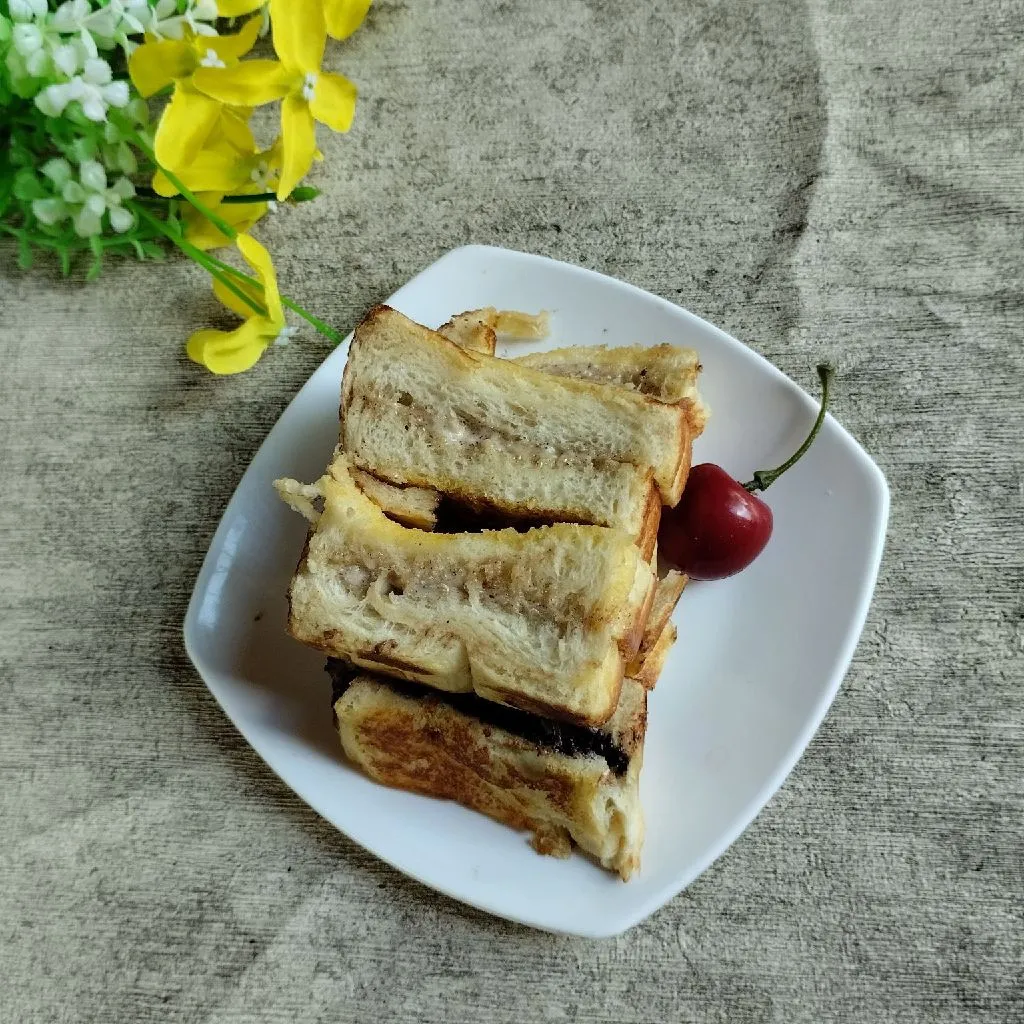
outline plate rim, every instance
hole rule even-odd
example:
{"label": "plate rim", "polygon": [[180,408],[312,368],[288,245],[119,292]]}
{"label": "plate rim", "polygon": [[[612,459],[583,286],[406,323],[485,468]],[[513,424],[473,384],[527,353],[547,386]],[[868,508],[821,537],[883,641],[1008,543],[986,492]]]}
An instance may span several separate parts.
{"label": "plate rim", "polygon": [[[492,916],[549,933],[600,939],[622,934],[655,913],[707,871],[747,829],[789,777],[819,729],[846,676],[864,628],[877,582],[886,540],[890,510],[890,490],[882,469],[850,432],[829,413],[826,418],[837,428],[842,442],[867,471],[869,489],[878,506],[871,553],[861,583],[855,614],[846,623],[843,643],[837,653],[836,668],[783,760],[736,816],[737,825],[727,831],[690,870],[651,892],[628,913],[623,910],[603,927],[563,927],[495,907],[423,876],[420,872],[367,845],[332,820],[316,800],[305,795],[283,775],[276,756],[268,757],[255,743],[247,728],[234,716],[205,676],[191,638],[201,605],[244,484],[275,432],[325,363],[340,350],[347,350],[354,332],[350,331],[318,364],[281,411],[240,476],[214,530],[191,592],[182,628],[185,651],[203,684],[249,747],[282,783],[329,825],[377,859],[428,888]],[[389,304],[400,302],[402,294],[424,276],[460,254],[484,252],[531,262],[540,262],[626,290],[716,335],[718,340],[747,358],[753,357],[772,378],[796,390],[807,404],[818,405],[805,390],[764,356],[694,312],[631,283],[591,269],[550,257],[497,246],[471,243],[448,250],[408,280],[382,302]]]}

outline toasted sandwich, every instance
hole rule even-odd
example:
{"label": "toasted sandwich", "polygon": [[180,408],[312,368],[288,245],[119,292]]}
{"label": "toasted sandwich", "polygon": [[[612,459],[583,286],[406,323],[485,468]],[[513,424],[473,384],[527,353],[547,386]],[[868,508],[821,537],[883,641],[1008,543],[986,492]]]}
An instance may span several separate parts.
{"label": "toasted sandwich", "polygon": [[675,504],[681,494],[690,462],[690,434],[684,410],[628,390],[556,376],[465,349],[387,307],[375,307],[356,330],[343,380],[341,444],[356,467],[394,484],[432,488],[474,508],[526,520],[579,522],[620,528],[649,548],[656,533],[661,503]]}
{"label": "toasted sandwich", "polygon": [[450,694],[354,671],[342,661],[330,660],[327,667],[335,687],[332,696],[336,724],[346,756],[381,784],[455,801],[517,829],[532,832],[534,849],[546,854],[568,857],[572,841],[626,881],[639,866],[644,824],[638,790],[647,715],[646,689],[634,680],[625,680],[614,715],[599,729],[564,724],[487,701],[472,694]]}
{"label": "toasted sandwich", "polygon": [[597,726],[608,720],[616,706],[625,669],[637,653],[654,595],[655,573],[627,533],[603,527],[560,523],[519,532],[513,529],[439,535],[395,523],[357,487],[346,456],[338,454],[319,482],[308,486],[289,479],[275,482],[280,495],[314,524],[289,590],[289,631],[298,640],[356,665],[451,692],[473,692],[485,699],[582,725]]}

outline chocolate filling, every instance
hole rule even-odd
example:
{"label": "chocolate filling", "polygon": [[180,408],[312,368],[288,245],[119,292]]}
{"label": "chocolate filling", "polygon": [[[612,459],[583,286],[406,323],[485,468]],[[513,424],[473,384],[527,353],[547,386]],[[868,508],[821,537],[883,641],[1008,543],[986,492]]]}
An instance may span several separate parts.
{"label": "chocolate filling", "polygon": [[554,520],[569,521],[554,513],[543,513],[515,515],[480,501],[469,503],[451,495],[442,494],[436,513],[437,521],[433,533],[473,533],[510,528],[522,533],[541,525],[550,525]]}
{"label": "chocolate filling", "polygon": [[[628,768],[630,756],[615,743],[611,736],[599,730],[548,719],[484,699],[473,693],[451,693],[432,689],[426,686],[389,677],[385,680],[390,687],[408,698],[444,704],[485,724],[506,731],[538,746],[568,756],[586,756],[595,754],[603,757],[616,775],[624,775]],[[361,673],[342,659],[327,659],[326,670],[332,682],[332,706],[345,692],[353,679]]]}

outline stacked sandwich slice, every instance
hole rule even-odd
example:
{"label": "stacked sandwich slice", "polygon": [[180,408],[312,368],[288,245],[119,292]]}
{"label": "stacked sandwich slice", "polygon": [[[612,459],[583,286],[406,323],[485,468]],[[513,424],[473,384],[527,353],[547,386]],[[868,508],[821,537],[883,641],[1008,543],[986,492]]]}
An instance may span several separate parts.
{"label": "stacked sandwich slice", "polygon": [[657,579],[655,551],[661,508],[678,502],[688,473],[692,438],[703,428],[705,412],[695,386],[699,365],[691,350],[674,348],[564,349],[511,361],[494,357],[496,334],[542,332],[545,325],[533,318],[487,309],[460,315],[435,332],[384,306],[373,309],[356,330],[342,384],[340,441],[332,462],[316,484],[277,481],[279,494],[312,522],[290,590],[290,633],[328,656],[337,725],[346,755],[379,782],[458,801],[533,835],[537,850],[564,855],[573,841],[625,879],[638,867],[643,831],[638,789],[648,696],[676,634],[670,617],[686,579],[675,573]]}

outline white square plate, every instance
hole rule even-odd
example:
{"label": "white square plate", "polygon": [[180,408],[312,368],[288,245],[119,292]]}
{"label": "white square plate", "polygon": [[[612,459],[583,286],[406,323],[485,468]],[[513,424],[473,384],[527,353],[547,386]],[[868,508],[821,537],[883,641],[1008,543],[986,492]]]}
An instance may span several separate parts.
{"label": "white square plate", "polygon": [[[283,475],[310,482],[320,475],[336,443],[339,389],[348,343],[333,352],[292,401],[261,447],[226,509],[199,576],[185,621],[185,647],[201,676],[234,724],[274,771],[317,812],[368,850],[426,885],[488,912],[544,929],[593,937],[615,935],[644,919],[678,893],[727,849],[781,784],[819,725],[843,678],[863,625],[879,566],[888,512],[888,490],[882,473],[856,442],[830,416],[806,457],[766,493],[776,524],[769,547],[749,569],[726,581],[690,584],[675,614],[680,636],[652,698],[642,789],[648,832],[640,874],[626,885],[577,854],[565,861],[536,855],[522,835],[456,805],[381,787],[346,765],[333,729],[323,657],[286,636],[286,589],[305,537],[306,523],[278,499],[270,483]],[[390,297],[388,303],[427,326],[437,326],[459,311],[484,306],[553,313],[550,341],[514,344],[517,352],[569,344],[673,343],[697,348],[704,364],[702,388],[713,414],[693,460],[717,462],[741,478],[785,460],[802,440],[816,412],[816,402],[774,367],[730,336],[673,304],[619,281],[551,259],[472,245],[450,252]]]}

